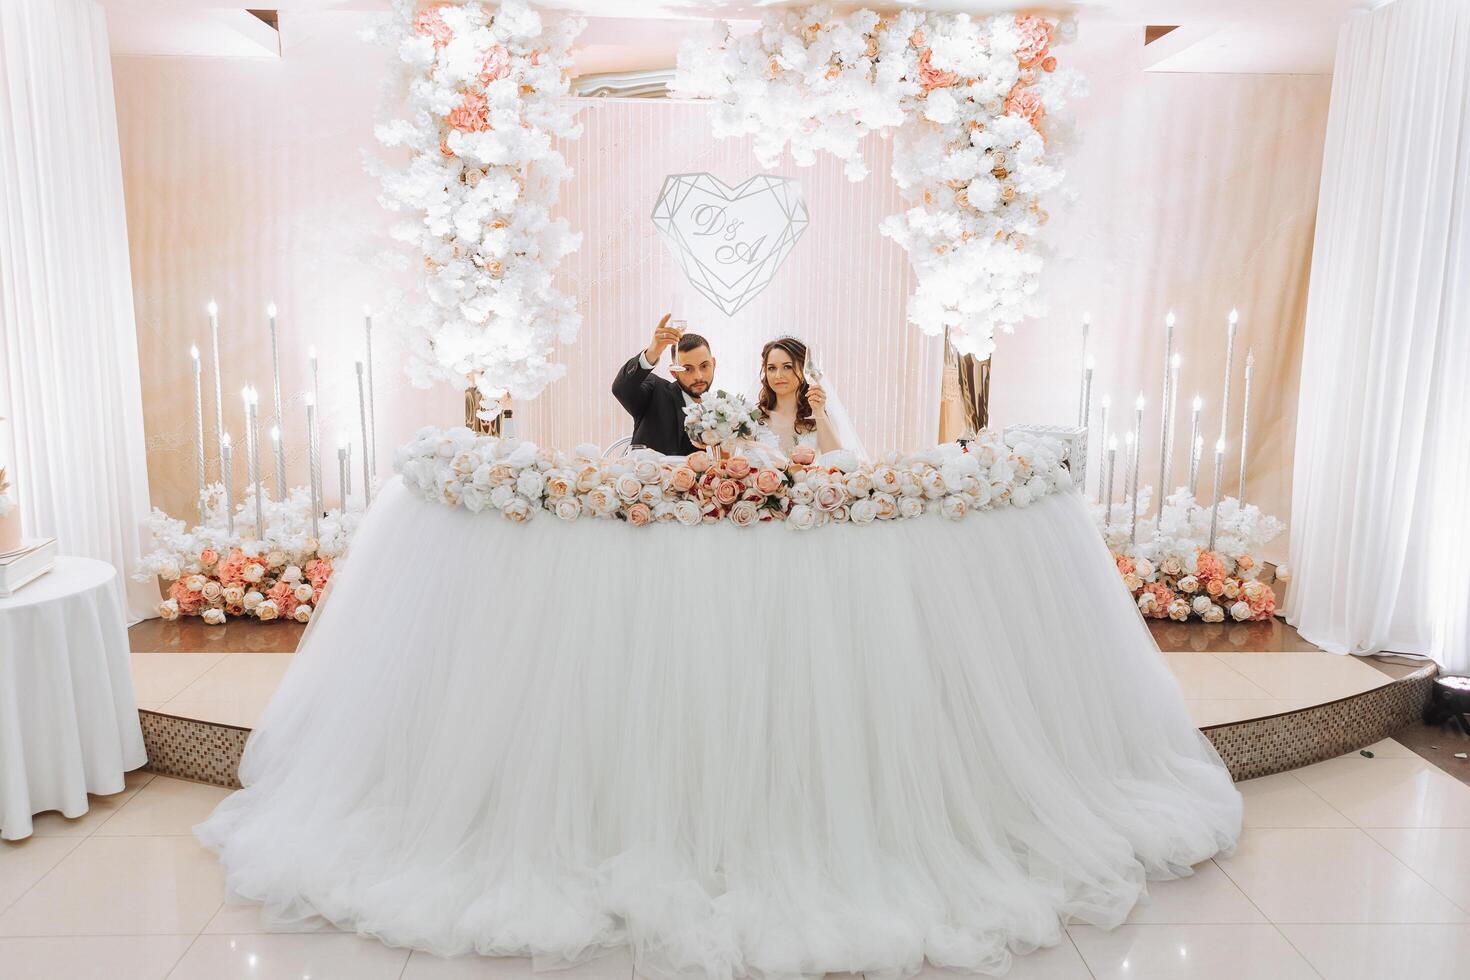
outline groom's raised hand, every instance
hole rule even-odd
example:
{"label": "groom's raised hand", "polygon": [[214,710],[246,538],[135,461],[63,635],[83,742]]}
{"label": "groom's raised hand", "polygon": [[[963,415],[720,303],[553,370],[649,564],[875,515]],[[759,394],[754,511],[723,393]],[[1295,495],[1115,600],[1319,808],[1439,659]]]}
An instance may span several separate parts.
{"label": "groom's raised hand", "polygon": [[673,314],[667,312],[656,325],[652,341],[645,351],[645,356],[649,364],[656,365],[665,350],[678,341],[681,335],[679,331],[668,324]]}

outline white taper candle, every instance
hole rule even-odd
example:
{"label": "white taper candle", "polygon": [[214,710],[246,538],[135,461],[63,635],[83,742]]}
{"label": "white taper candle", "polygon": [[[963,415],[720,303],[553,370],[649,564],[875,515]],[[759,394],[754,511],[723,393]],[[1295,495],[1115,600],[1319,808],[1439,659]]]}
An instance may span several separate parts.
{"label": "white taper candle", "polygon": [[1218,510],[1221,497],[1221,479],[1223,464],[1225,441],[1223,438],[1217,441],[1215,451],[1215,460],[1214,487],[1208,550],[1214,552],[1216,545],[1216,538],[1218,519]]}
{"label": "white taper candle", "polygon": [[1240,507],[1245,508],[1245,489],[1250,409],[1253,369],[1253,349],[1248,348],[1243,387],[1243,403],[1240,455],[1240,467],[1238,497]]}
{"label": "white taper candle", "polygon": [[321,509],[318,478],[319,474],[319,463],[315,436],[316,426],[316,415],[315,398],[312,393],[307,393],[305,397],[307,422],[309,491],[311,500],[311,520],[312,538],[319,540],[319,529],[318,522]]}
{"label": "white taper candle", "polygon": [[1087,354],[1088,338],[1090,327],[1090,313],[1084,313],[1082,323],[1082,341],[1081,360],[1083,368],[1082,388],[1080,392],[1078,426],[1087,426],[1087,404],[1089,380],[1087,376],[1088,372],[1088,358]]}
{"label": "white taper candle", "polygon": [[370,455],[369,445],[370,433],[366,401],[364,373],[364,365],[362,360],[357,360],[356,365],[356,372],[358,385],[362,438],[364,443],[363,462],[363,483],[364,509],[371,505],[371,472],[369,459]]}
{"label": "white taper candle", "polygon": [[231,446],[231,439],[227,432],[221,436],[221,471],[228,531],[232,539],[234,535],[234,516],[235,512],[232,482],[233,474]]}
{"label": "white taper candle", "polygon": [[204,443],[204,428],[202,398],[202,364],[199,350],[196,344],[190,348],[194,374],[194,400],[196,467],[198,487],[198,502],[199,516],[202,523],[205,516],[207,496],[206,483],[206,467]]}
{"label": "white taper candle", "polygon": [[212,299],[207,308],[211,332],[216,412],[216,431],[217,447],[222,448],[224,435],[221,367],[218,322],[218,306]]}
{"label": "white taper candle", "polygon": [[1103,480],[1103,455],[1107,450],[1105,443],[1110,435],[1110,431],[1108,427],[1111,398],[1105,395],[1101,400],[1101,409],[1099,431],[1101,437],[1099,445],[1098,489],[1097,491],[1099,500],[1103,500],[1104,487]]}
{"label": "white taper candle", "polygon": [[[365,327],[367,403],[367,426],[364,447],[364,461],[372,474],[376,475],[375,390],[373,375],[372,336],[372,319],[370,306],[365,305],[363,309]],[[369,491],[365,485],[365,494]]]}
{"label": "white taper candle", "polygon": [[1219,440],[1225,440],[1228,432],[1228,422],[1230,406],[1231,382],[1233,362],[1233,345],[1236,333],[1238,321],[1238,312],[1232,308],[1228,318],[1227,343],[1224,372],[1224,386],[1222,402]]}
{"label": "white taper candle", "polygon": [[1133,444],[1134,457],[1133,462],[1132,485],[1133,489],[1131,513],[1130,542],[1136,545],[1137,529],[1139,482],[1139,463],[1141,456],[1141,432],[1144,408],[1146,403],[1144,395],[1141,391],[1135,402],[1136,411]]}
{"label": "white taper candle", "polygon": [[1110,525],[1113,501],[1113,486],[1114,470],[1117,447],[1117,437],[1109,434],[1107,448],[1105,512],[1105,524]]}

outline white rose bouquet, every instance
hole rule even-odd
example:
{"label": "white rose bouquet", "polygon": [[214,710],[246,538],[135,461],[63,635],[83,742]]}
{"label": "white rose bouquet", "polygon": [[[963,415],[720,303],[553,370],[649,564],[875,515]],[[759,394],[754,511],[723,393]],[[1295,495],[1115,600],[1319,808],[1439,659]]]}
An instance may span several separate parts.
{"label": "white rose bouquet", "polygon": [[684,410],[686,418],[685,427],[691,441],[697,446],[731,448],[737,439],[754,437],[755,418],[751,407],[744,397],[719,390]]}

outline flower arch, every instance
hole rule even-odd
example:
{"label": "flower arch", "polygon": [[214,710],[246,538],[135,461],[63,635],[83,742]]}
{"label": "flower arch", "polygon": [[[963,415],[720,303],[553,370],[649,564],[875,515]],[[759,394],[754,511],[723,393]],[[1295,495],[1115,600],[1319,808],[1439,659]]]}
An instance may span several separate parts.
{"label": "flower arch", "polygon": [[771,168],[786,149],[798,165],[811,165],[818,150],[839,157],[852,181],[867,177],[860,141],[870,133],[897,134],[892,174],[911,206],[883,221],[882,232],[908,251],[918,281],[908,306],[908,320],[929,334],[947,334],[956,351],[983,359],[994,349],[993,335],[1041,311],[1036,297],[1044,255],[1038,232],[1049,216],[1040,203],[1065,177],[1058,163],[1070,130],[1057,122],[1057,112],[1081,84],[1075,73],[1059,70],[1053,47],[1075,38],[1075,22],[1025,14],[982,18],[909,10],[886,16],[864,9],[843,16],[822,5],[768,14],[757,32],[736,36],[722,23],[712,41],[689,43],[681,50],[674,86],[679,95],[716,100],[715,136],[753,135],[758,161]]}

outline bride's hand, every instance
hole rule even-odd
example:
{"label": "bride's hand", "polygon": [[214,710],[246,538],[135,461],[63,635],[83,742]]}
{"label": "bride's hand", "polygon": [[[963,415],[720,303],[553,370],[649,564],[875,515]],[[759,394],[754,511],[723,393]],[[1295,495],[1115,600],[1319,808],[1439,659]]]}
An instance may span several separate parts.
{"label": "bride's hand", "polygon": [[825,418],[826,394],[820,385],[814,383],[809,386],[807,393],[807,399],[811,409],[813,418],[818,419]]}

